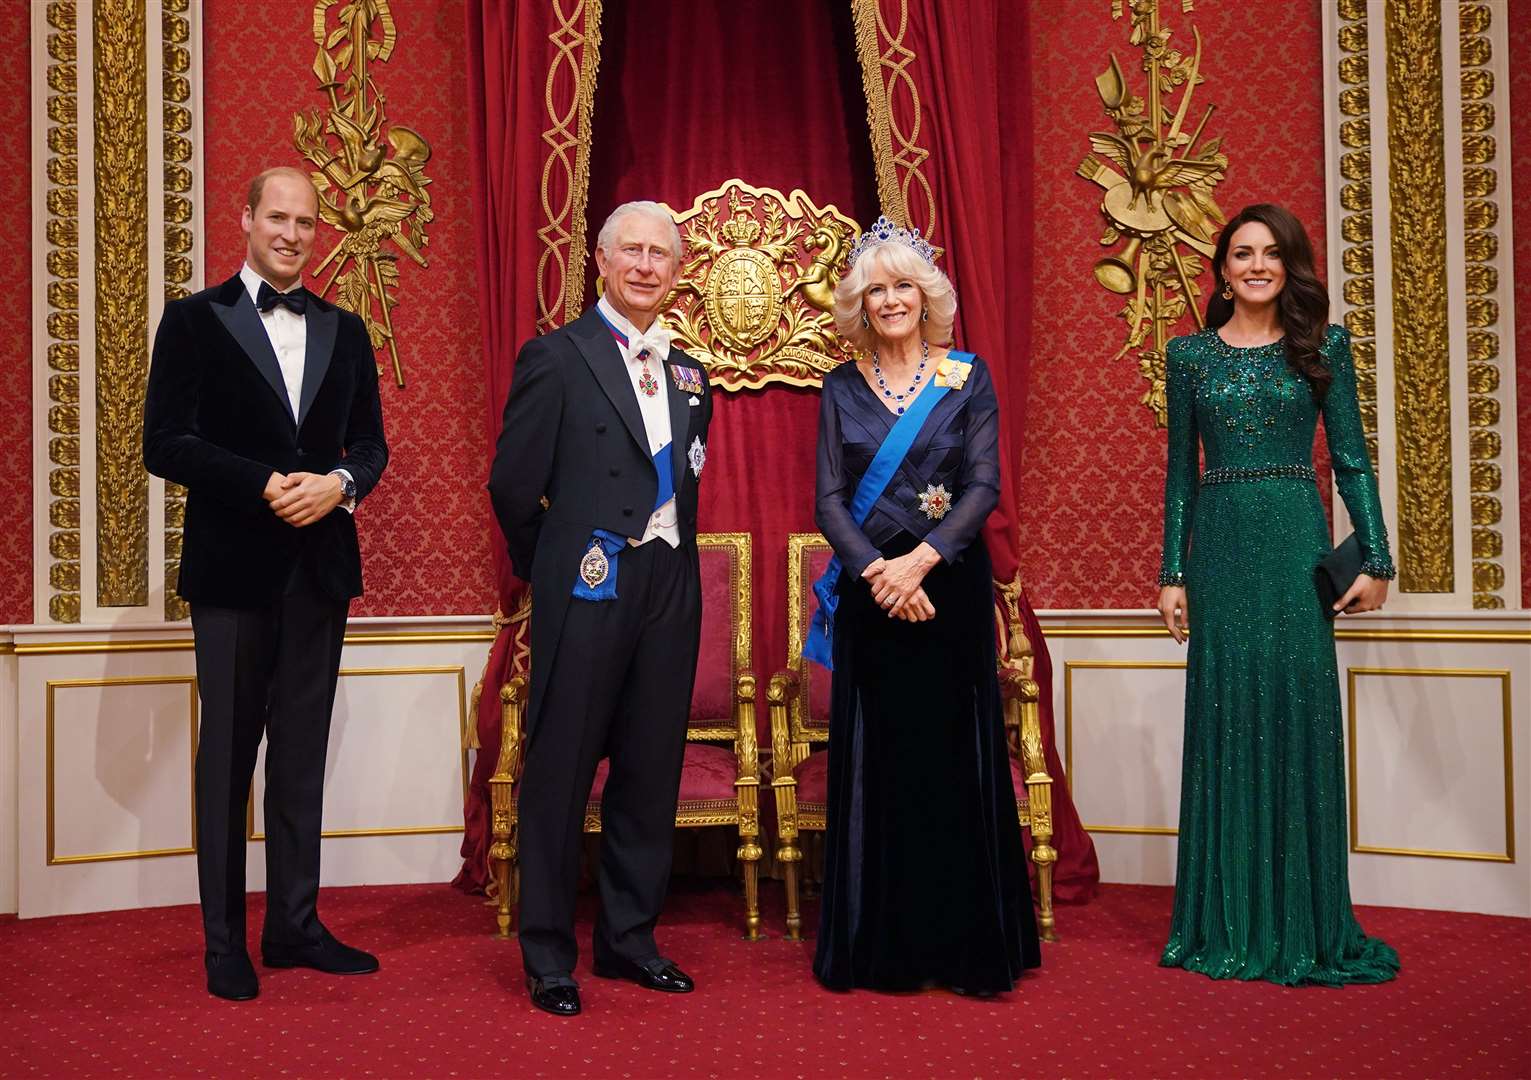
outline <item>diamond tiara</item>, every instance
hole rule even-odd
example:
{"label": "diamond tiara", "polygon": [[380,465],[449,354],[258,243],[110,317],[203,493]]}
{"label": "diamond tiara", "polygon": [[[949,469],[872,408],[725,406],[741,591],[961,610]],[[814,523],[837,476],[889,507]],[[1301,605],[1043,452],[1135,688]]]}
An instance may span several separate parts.
{"label": "diamond tiara", "polygon": [[847,268],[854,266],[861,255],[875,245],[892,242],[902,244],[912,249],[929,264],[934,265],[935,249],[920,234],[919,228],[906,229],[880,215],[874,224],[860,235],[852,248],[848,257]]}

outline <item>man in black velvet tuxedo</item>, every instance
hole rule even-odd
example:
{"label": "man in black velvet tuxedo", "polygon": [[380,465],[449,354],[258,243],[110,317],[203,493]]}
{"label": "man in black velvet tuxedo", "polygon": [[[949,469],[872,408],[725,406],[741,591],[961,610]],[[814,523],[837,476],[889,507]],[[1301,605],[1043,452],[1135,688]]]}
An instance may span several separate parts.
{"label": "man in black velvet tuxedo", "polygon": [[653,933],[667,889],[686,728],[699,646],[701,604],[696,529],[698,484],[703,469],[711,403],[703,364],[673,347],[657,316],[678,275],[682,241],[666,209],[646,202],[623,204],[608,219],[597,240],[596,263],[607,287],[599,303],[573,323],[525,343],[518,357],[488,488],[516,573],[532,587],[531,670],[527,749],[519,791],[520,941],[532,1001],[557,1016],[579,1013],[574,912],[584,808],[600,758],[609,756],[610,772],[602,794],[601,913],[593,936],[595,974],[628,978],[654,990],[690,992],[693,980],[659,953]]}
{"label": "man in black velvet tuxedo", "polygon": [[376,958],[336,941],[317,918],[322,799],[328,734],[349,603],[363,591],[354,510],[377,483],[388,460],[373,351],[362,321],[302,288],[301,274],[312,253],[319,199],[310,178],[296,169],[276,167],[253,180],[241,221],[247,240],[246,265],[224,284],[167,305],[155,339],[145,407],[144,454],[148,471],[188,488],[178,591],[191,607],[201,711],[196,777],[199,879],[209,992],[233,1000],[253,998],[259,987],[245,939],[245,810],[262,733],[267,739],[265,815],[268,902],[261,944],[266,967],[303,966],[345,975],[376,971]]}

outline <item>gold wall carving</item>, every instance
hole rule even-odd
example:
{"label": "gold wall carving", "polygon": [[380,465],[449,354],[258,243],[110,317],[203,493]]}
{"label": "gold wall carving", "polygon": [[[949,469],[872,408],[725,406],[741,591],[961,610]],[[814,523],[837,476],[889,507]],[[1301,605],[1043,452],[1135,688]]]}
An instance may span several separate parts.
{"label": "gold wall carving", "polygon": [[46,75],[47,91],[46,224],[47,312],[45,320],[49,377],[49,518],[50,522],[48,619],[59,623],[77,623],[80,619],[80,438],[78,416],[79,394],[79,198],[76,6],[74,0],[55,0],[46,7],[48,65]]}
{"label": "gold wall carving", "polygon": [[[906,43],[909,25],[907,0],[897,0],[897,25],[891,25],[879,0],[853,0],[853,16],[867,108],[881,209],[888,218],[905,227],[916,225],[926,239],[934,245],[937,223],[933,193],[921,167],[931,154],[921,146],[921,103],[917,87],[908,69],[917,56]],[[908,132],[903,129],[894,108],[895,99],[905,103],[912,118]]]}
{"label": "gold wall carving", "polygon": [[1492,62],[1492,4],[1462,1],[1459,5],[1463,141],[1465,286],[1469,301],[1468,360],[1469,403],[1493,402],[1495,409],[1470,409],[1469,462],[1473,507],[1472,550],[1473,607],[1478,609],[1505,608],[1504,536],[1499,526],[1502,515],[1500,459],[1503,444],[1496,423],[1475,423],[1497,412],[1502,363],[1497,299],[1500,283],[1496,264],[1498,211],[1497,194],[1494,82],[1486,66]]}
{"label": "gold wall carving", "polygon": [[[536,330],[538,334],[579,316],[583,305],[587,225],[586,218],[594,99],[599,60],[601,0],[550,0],[557,27],[548,37],[555,51],[545,80],[544,101],[549,126],[541,135],[549,149],[539,185],[546,223],[536,233],[543,249],[538,261]],[[556,98],[561,77],[574,89],[566,101]]]}
{"label": "gold wall carving", "polygon": [[852,355],[835,334],[832,315],[834,284],[845,271],[846,255],[859,226],[831,205],[819,208],[799,189],[788,195],[733,179],[697,197],[690,209],[675,216],[687,251],[678,283],[668,302],[666,320],[677,344],[704,363],[711,383],[726,390],[755,389],[774,382],[800,386],[818,386],[824,374]]}
{"label": "gold wall carving", "polygon": [[1367,0],[1339,0],[1337,38],[1341,57],[1338,64],[1339,81],[1344,88],[1339,94],[1341,201],[1341,291],[1348,308],[1342,320],[1350,333],[1359,406],[1368,454],[1375,470],[1378,464],[1376,301],[1373,230],[1371,97],[1368,47],[1369,15]]}
{"label": "gold wall carving", "polygon": [[1446,260],[1446,208],[1441,6],[1433,0],[1395,0],[1385,6],[1388,114],[1396,439],[1399,589],[1411,593],[1449,593],[1454,591],[1450,384]]}
{"label": "gold wall carving", "polygon": [[322,220],[339,231],[341,237],[315,267],[313,276],[330,275],[318,291],[362,318],[374,350],[387,349],[396,385],[402,389],[405,380],[391,317],[400,280],[398,256],[401,252],[422,268],[428,267],[426,226],[435,218],[424,168],[431,155],[430,145],[416,130],[388,121],[384,97],[367,65],[388,62],[398,39],[388,0],[353,0],[339,9],[339,27],[330,29],[327,14],[337,0],[316,0],[311,33],[318,48],[312,69],[329,101],[329,113],[294,114],[294,147],[312,166]]}
{"label": "gold wall carving", "polygon": [[148,598],[148,475],[142,464],[141,434],[148,365],[148,149],[145,35],[145,0],[95,0],[93,7],[94,84],[95,318],[97,573],[97,603],[105,608],[145,606]]}
{"label": "gold wall carving", "polygon": [[1170,47],[1171,30],[1160,23],[1159,0],[1114,0],[1111,13],[1114,20],[1130,13],[1129,42],[1142,50],[1141,69],[1147,76],[1146,96],[1135,95],[1114,53],[1105,72],[1095,78],[1096,88],[1115,130],[1090,133],[1091,149],[1076,171],[1105,190],[1100,208],[1106,223],[1099,244],[1113,250],[1094,265],[1094,276],[1101,287],[1129,298],[1121,313],[1128,327],[1125,343],[1114,359],[1137,350],[1139,371],[1150,387],[1139,401],[1153,412],[1157,426],[1166,426],[1165,347],[1173,329],[1188,313],[1201,328],[1200,287],[1197,281],[1213,254],[1217,228],[1226,220],[1212,193],[1229,165],[1217,137],[1200,142],[1214,106],[1208,106],[1188,134],[1185,129],[1196,84],[1201,83],[1202,38],[1193,26],[1194,52],[1188,56]]}
{"label": "gold wall carving", "polygon": [[[194,278],[193,196],[194,124],[190,75],[192,70],[190,0],[162,0],[163,72],[161,91],[163,125],[164,297],[167,302],[189,296]],[[177,592],[186,491],[182,486],[166,481],[164,494],[165,580],[164,617],[170,621],[189,618],[189,607]]]}

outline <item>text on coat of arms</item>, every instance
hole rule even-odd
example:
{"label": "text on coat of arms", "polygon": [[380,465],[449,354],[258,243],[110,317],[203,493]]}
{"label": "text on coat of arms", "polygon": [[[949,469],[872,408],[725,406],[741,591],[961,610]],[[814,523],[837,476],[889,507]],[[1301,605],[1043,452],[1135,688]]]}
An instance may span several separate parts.
{"label": "text on coat of arms", "polygon": [[833,325],[833,288],[845,268],[846,255],[859,226],[831,205],[819,208],[799,189],[788,196],[735,179],[697,198],[690,209],[675,216],[687,250],[665,318],[675,344],[703,361],[711,383],[726,390],[757,389],[773,381],[806,387],[820,384],[824,374],[851,356],[851,349],[840,342]]}

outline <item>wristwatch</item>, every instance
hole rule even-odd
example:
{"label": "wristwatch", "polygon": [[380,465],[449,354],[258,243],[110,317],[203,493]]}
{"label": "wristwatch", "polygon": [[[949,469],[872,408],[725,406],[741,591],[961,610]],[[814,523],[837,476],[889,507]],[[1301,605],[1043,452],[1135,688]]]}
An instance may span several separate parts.
{"label": "wristwatch", "polygon": [[347,474],[341,471],[337,471],[331,474],[336,475],[340,480],[343,499],[350,500],[355,500],[357,493],[357,489],[354,480]]}

